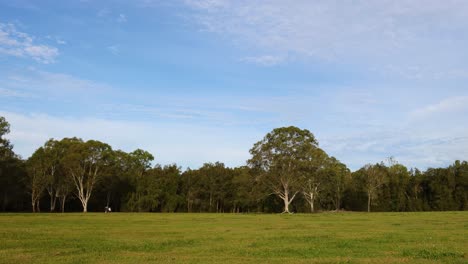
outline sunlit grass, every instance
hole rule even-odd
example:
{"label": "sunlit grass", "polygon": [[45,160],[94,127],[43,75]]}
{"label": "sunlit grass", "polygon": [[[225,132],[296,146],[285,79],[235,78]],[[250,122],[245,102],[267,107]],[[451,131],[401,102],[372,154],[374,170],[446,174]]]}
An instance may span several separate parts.
{"label": "sunlit grass", "polygon": [[107,214],[99,213],[77,214],[0,214],[0,263],[135,263],[148,262],[165,263],[169,262],[190,263],[394,263],[468,263],[468,212],[435,212],[430,213],[336,213],[283,215],[249,214],[149,214],[117,213]]}

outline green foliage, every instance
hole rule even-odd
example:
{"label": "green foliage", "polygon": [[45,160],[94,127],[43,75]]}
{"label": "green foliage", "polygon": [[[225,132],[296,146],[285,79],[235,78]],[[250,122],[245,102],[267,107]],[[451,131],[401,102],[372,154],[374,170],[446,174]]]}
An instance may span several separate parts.
{"label": "green foliage", "polygon": [[326,159],[324,163],[322,168],[318,172],[322,184],[321,191],[319,198],[320,204],[323,209],[330,210],[338,210],[342,209],[342,201],[345,190],[348,183],[350,179],[351,173],[349,169],[342,163],[335,158],[331,157]]}
{"label": "green foliage", "polygon": [[196,170],[190,169],[183,171],[176,164],[165,166],[151,166],[155,156],[141,148],[131,152],[112,149],[108,144],[94,140],[84,141],[78,138],[49,139],[26,162],[14,154],[12,146],[5,137],[10,129],[8,122],[0,116],[0,210],[5,211],[28,211],[32,209],[54,211],[78,211],[89,207],[89,211],[103,211],[105,206],[110,206],[115,211],[154,212],[265,212],[269,213],[285,211],[298,212],[341,210],[362,211],[417,211],[468,210],[468,162],[458,161],[446,168],[431,168],[424,172],[414,169],[409,170],[391,158],[389,162],[365,166],[352,174],[344,164],[318,147],[318,142],[310,131],[292,127],[276,128],[251,148],[252,157],[248,162],[248,166],[230,168],[219,162],[205,164]]}
{"label": "green foliage", "polygon": [[181,198],[178,194],[180,175],[181,173],[180,168],[175,165],[161,167],[159,165],[146,171],[137,182],[135,191],[130,193],[125,207],[130,211],[143,212],[151,212],[155,211],[164,212],[175,212],[181,202]]}
{"label": "green foliage", "polygon": [[6,120],[4,117],[0,116],[0,159],[5,159],[14,155],[12,151],[12,147],[13,147],[10,143],[4,136],[8,134],[10,131],[10,125]]}
{"label": "green foliage", "polygon": [[[311,188],[316,188],[317,182],[316,172],[322,163],[322,160],[326,158],[326,154],[318,148],[318,143],[313,134],[306,129],[302,130],[296,127],[290,126],[275,129],[269,133],[260,141],[256,143],[250,151],[252,158],[247,162],[250,166],[258,171],[262,182],[267,185],[271,192],[280,198],[284,201],[284,212],[289,213],[289,205],[304,186]],[[309,192],[312,190],[306,190],[303,192]],[[310,203],[313,204],[313,199]]]}
{"label": "green foliage", "polygon": [[0,116],[0,207],[1,211],[14,210],[18,211],[23,209],[27,196],[25,183],[25,179],[27,175],[25,164],[13,151],[13,147],[5,137],[10,131],[10,125],[4,117]]}

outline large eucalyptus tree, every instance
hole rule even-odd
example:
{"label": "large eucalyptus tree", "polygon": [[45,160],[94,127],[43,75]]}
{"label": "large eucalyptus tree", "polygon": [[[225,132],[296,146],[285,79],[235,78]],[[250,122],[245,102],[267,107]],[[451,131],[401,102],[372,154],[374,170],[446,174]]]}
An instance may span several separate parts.
{"label": "large eucalyptus tree", "polygon": [[256,143],[250,151],[252,158],[248,161],[249,165],[258,171],[262,182],[266,184],[271,191],[281,199],[283,200],[284,206],[283,213],[290,213],[289,206],[296,196],[302,189],[304,182],[304,173],[311,164],[317,159],[318,149],[318,143],[313,134],[307,130],[291,126],[285,127],[277,128],[270,132],[260,141]]}
{"label": "large eucalyptus tree", "polygon": [[103,143],[99,141],[91,140],[84,142],[80,139],[76,139],[71,141],[67,149],[67,152],[64,158],[64,163],[69,176],[71,179],[76,189],[76,195],[83,207],[83,212],[87,212],[88,203],[94,188],[97,182],[103,175],[104,168],[109,165],[109,157],[112,151],[111,147],[107,144]]}

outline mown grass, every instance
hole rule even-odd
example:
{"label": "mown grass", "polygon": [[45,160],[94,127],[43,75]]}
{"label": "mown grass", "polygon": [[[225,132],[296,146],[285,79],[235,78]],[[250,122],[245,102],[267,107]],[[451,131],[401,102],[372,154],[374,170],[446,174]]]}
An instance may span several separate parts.
{"label": "mown grass", "polygon": [[246,214],[149,214],[117,213],[107,214],[99,213],[77,214],[0,214],[0,263],[142,263],[146,262],[163,263],[468,263],[468,212],[427,212],[421,213],[336,213],[286,215]]}

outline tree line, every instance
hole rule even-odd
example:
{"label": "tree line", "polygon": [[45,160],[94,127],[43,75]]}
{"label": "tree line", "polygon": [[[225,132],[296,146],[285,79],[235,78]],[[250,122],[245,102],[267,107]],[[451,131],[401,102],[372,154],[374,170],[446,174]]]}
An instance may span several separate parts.
{"label": "tree line", "polygon": [[155,156],[144,150],[138,149],[132,152],[116,151],[108,144],[95,140],[85,141],[79,138],[50,139],[25,160],[14,153],[12,144],[5,138],[11,127],[4,117],[0,117],[0,211],[60,212],[73,211],[103,211],[107,205],[115,211],[142,212],[211,212],[215,213],[276,212],[311,212],[337,210],[362,211],[415,211],[468,210],[468,161],[457,161],[445,168],[430,168],[423,172],[417,169],[409,169],[392,159],[375,164],[368,164],[352,173],[347,166],[321,149],[315,137],[310,131],[292,127],[276,128],[252,146],[250,151],[251,157],[244,166],[230,168],[220,162],[208,163],[197,169],[188,169],[184,171],[177,164],[151,166]]}

